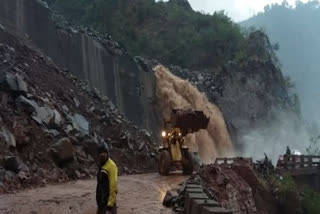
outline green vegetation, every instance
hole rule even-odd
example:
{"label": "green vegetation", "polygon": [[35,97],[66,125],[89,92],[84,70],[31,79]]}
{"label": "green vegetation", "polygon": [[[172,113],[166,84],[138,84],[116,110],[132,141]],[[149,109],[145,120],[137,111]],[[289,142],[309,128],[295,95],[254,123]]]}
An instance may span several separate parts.
{"label": "green vegetation", "polygon": [[116,40],[126,45],[129,51],[133,55],[140,55],[151,58],[155,58],[166,64],[173,64],[193,69],[213,68],[218,67],[231,60],[242,61],[248,58],[248,38],[241,33],[241,28],[222,12],[217,12],[212,15],[200,13],[179,5],[173,2],[156,2],[153,0],[67,0],[48,0],[49,3],[64,15],[69,20],[77,24],[91,26],[99,32],[110,34]]}
{"label": "green vegetation", "polygon": [[282,177],[275,173],[271,173],[263,179],[265,187],[272,189],[277,199],[282,212],[288,214],[294,213],[313,214],[320,214],[320,193],[316,192],[308,187],[307,186],[298,188],[294,180],[290,175],[286,175]]}
{"label": "green vegetation", "polygon": [[308,155],[316,155],[320,156],[320,135],[319,135],[315,137],[312,137],[310,140],[310,144],[307,148],[306,150]]}
{"label": "green vegetation", "polygon": [[278,188],[277,197],[279,201],[281,207],[283,211],[283,213],[297,213],[298,210],[300,210],[300,204],[297,186],[295,182],[291,176],[284,176],[281,182],[278,183]]}
{"label": "green vegetation", "polygon": [[310,189],[306,189],[303,194],[304,196],[302,201],[302,205],[303,213],[306,214],[319,214],[320,212],[320,193],[318,193]]}

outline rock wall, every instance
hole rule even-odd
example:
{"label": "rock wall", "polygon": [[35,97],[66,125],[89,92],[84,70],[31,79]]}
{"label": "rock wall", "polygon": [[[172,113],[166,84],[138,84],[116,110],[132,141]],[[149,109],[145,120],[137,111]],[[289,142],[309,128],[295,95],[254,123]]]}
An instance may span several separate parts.
{"label": "rock wall", "polygon": [[[250,156],[256,152],[261,156],[263,151],[268,147],[279,151],[285,148],[285,145],[295,145],[289,140],[298,129],[300,120],[299,117],[298,105],[288,93],[283,75],[280,69],[275,65],[271,54],[267,53],[263,57],[254,53],[242,63],[236,62],[230,62],[218,68],[213,72],[208,70],[200,71],[192,71],[175,66],[169,66],[170,71],[179,77],[188,80],[202,92],[206,94],[209,100],[220,108],[224,116],[231,137],[237,151],[251,150]],[[269,45],[267,38],[263,33],[257,32],[250,37],[250,47],[267,46]],[[256,148],[252,148],[247,144],[252,144],[261,146],[258,153]],[[275,144],[279,144],[279,148],[272,148]],[[274,138],[268,141],[265,139],[270,139],[271,134]],[[268,152],[269,156],[273,152]],[[292,127],[287,125],[291,123]],[[243,153],[239,155],[248,155]]]}
{"label": "rock wall", "polygon": [[91,30],[72,27],[60,17],[48,8],[46,2],[39,0],[2,0],[0,8],[0,22],[8,28],[14,29],[18,34],[23,35],[27,34],[28,38],[60,67],[68,70],[82,80],[87,80],[89,85],[98,89],[102,94],[107,96],[115,103],[122,114],[123,114],[130,120],[141,126],[145,127],[151,130],[155,130],[154,124],[158,124],[151,120],[157,120],[156,115],[152,106],[154,103],[154,86],[155,81],[153,73],[142,72],[137,64],[132,57],[127,54],[124,48],[107,36],[98,36]]}

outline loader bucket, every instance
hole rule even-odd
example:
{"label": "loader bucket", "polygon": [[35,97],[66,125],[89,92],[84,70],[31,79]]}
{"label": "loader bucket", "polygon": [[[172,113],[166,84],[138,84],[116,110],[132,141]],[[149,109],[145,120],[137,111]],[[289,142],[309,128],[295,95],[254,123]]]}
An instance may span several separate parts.
{"label": "loader bucket", "polygon": [[206,115],[201,111],[197,111],[190,109],[174,109],[172,110],[171,119],[171,123],[173,127],[180,128],[184,134],[192,132],[196,132],[200,130],[201,129],[206,129],[208,125],[209,121],[210,118],[206,117]]}

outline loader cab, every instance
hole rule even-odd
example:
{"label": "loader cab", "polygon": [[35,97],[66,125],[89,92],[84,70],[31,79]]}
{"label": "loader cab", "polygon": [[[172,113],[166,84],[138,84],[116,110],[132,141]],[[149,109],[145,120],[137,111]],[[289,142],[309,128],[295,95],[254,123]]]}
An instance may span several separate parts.
{"label": "loader cab", "polygon": [[170,120],[164,120],[163,127],[164,127],[161,133],[162,141],[162,145],[159,150],[160,150],[159,157],[158,167],[160,175],[169,175],[170,168],[182,169],[184,175],[190,175],[193,173],[194,165],[193,155],[192,155],[187,146],[185,146],[185,136],[192,133],[196,132],[200,129],[206,129],[210,118],[206,117],[203,112],[199,111],[195,111],[190,109],[173,109],[172,111]]}

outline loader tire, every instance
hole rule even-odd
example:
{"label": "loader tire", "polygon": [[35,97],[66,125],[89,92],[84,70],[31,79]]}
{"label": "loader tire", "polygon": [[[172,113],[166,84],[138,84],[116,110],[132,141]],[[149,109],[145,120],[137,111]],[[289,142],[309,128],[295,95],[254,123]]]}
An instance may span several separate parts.
{"label": "loader tire", "polygon": [[192,175],[194,168],[194,164],[193,157],[191,153],[192,152],[186,151],[184,153],[183,170],[183,174],[186,175]]}
{"label": "loader tire", "polygon": [[160,176],[161,175],[168,176],[169,174],[171,162],[171,158],[169,152],[167,150],[163,150],[160,152],[158,166]]}

